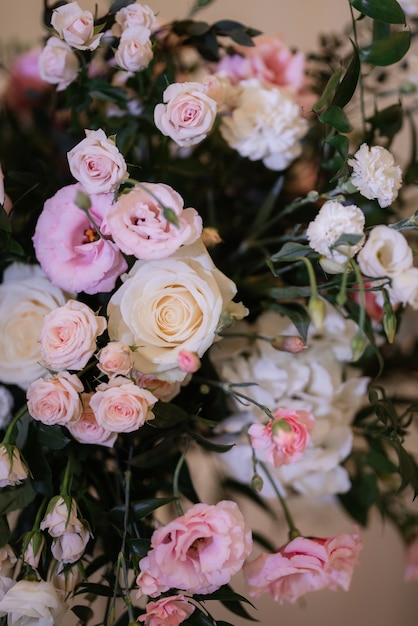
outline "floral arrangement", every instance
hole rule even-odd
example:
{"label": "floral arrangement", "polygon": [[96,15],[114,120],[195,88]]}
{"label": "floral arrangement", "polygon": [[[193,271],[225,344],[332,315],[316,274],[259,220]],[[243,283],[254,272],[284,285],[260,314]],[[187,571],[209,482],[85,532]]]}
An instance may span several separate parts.
{"label": "floral arrangement", "polygon": [[[406,545],[406,579],[418,579],[418,516],[411,505],[418,491],[418,465],[407,442],[417,405],[413,398],[392,398],[385,388],[385,376],[399,364],[413,363],[415,340],[401,341],[403,324],[418,308],[418,268],[413,265],[418,217],[412,208],[418,176],[414,115],[417,104],[417,57],[412,53],[418,10],[415,0],[348,0],[349,32],[323,37],[317,51],[308,56],[287,47],[283,40],[227,18],[210,25],[195,16],[211,0],[197,0],[186,18],[165,24],[148,5],[132,0],[115,0],[105,15],[94,15],[76,2],[44,3],[44,45],[17,55],[9,67],[0,116],[1,142],[0,428],[0,624],[59,624],[68,610],[83,624],[228,625],[216,617],[211,601],[221,601],[233,615],[253,619],[254,602],[265,592],[282,604],[319,589],[348,590],[362,549],[361,531],[374,507],[397,528]],[[353,532],[320,538],[295,525],[291,504],[305,497],[336,500],[353,519]],[[280,545],[250,528],[244,501],[255,503],[272,515],[280,505],[289,537]],[[208,457],[218,464],[212,491],[202,494],[196,485],[200,467]],[[234,591],[234,575],[242,572],[249,598]],[[402,140],[404,164],[396,156],[398,136]],[[405,130],[412,139],[405,158]]]}

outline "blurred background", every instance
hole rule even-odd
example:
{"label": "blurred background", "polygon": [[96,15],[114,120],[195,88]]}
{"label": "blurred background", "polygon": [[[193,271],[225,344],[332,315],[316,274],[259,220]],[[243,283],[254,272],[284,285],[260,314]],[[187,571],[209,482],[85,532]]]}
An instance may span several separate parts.
{"label": "blurred background", "polygon": [[[257,602],[258,612],[250,611],[264,626],[284,625],[291,626],[365,626],[376,624],[383,626],[416,626],[418,622],[418,582],[404,583],[404,560],[403,545],[392,527],[384,523],[376,513],[367,529],[360,530],[364,545],[360,564],[356,569],[349,593],[326,591],[313,593],[294,605],[278,605],[267,597]],[[315,49],[320,34],[341,30],[351,19],[347,0],[278,0],[274,3],[270,0],[219,0],[197,14],[197,19],[212,21],[222,18],[234,19],[270,34],[281,34],[289,47],[301,49],[306,52]],[[0,52],[11,44],[26,48],[41,42],[44,33],[41,20],[43,0],[0,0]],[[333,501],[315,506],[298,501],[292,509],[300,530],[323,536],[353,531],[353,524]],[[256,527],[278,545],[285,540],[285,526],[264,517],[245,502],[241,506],[251,525]],[[191,0],[147,0],[162,21],[185,17],[193,4]],[[203,490],[210,482],[213,470],[211,462],[201,465],[196,470]],[[94,11],[96,4],[99,12],[110,4],[105,0],[78,0],[81,7]],[[250,623],[220,609],[214,616],[240,626]],[[236,591],[246,594],[238,578],[235,584]]]}

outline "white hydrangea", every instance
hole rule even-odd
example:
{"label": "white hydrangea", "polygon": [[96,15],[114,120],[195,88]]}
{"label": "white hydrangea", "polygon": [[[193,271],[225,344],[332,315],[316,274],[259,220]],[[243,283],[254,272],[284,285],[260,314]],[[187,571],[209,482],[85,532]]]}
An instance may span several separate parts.
{"label": "white hydrangea", "polygon": [[373,146],[370,148],[367,144],[363,143],[355,154],[353,159],[349,159],[348,163],[353,169],[351,180],[352,184],[357,188],[362,195],[368,199],[376,199],[381,207],[386,207],[393,203],[397,196],[402,183],[402,175],[401,168],[395,164],[393,156],[388,150],[381,146]]}
{"label": "white hydrangea", "polygon": [[300,108],[286,90],[278,87],[264,88],[256,78],[241,82],[242,91],[237,99],[236,107],[230,115],[223,118],[220,129],[222,135],[228,144],[242,156],[254,161],[261,160],[267,168],[279,171],[289,166],[292,161],[300,155],[302,149],[300,141],[305,135],[308,129],[307,121],[301,115]]}
{"label": "white hydrangea", "polygon": [[[297,354],[291,354],[275,350],[268,342],[260,340],[250,342],[244,338],[233,337],[225,339],[211,349],[210,356],[221,379],[233,383],[256,383],[245,387],[239,387],[238,391],[259,404],[266,406],[273,411],[278,408],[301,409],[312,412],[316,421],[312,434],[312,439],[300,460],[272,471],[278,487],[283,493],[294,490],[302,494],[320,496],[346,492],[350,487],[349,476],[340,463],[349,455],[352,445],[352,433],[350,425],[355,414],[364,403],[369,378],[358,377],[348,364],[352,356],[351,341],[358,330],[355,323],[343,317],[327,303],[324,331],[311,330],[308,339],[308,349]],[[226,472],[242,482],[249,483],[253,473],[251,453],[246,431],[250,423],[268,421],[265,413],[251,402],[235,400],[232,409],[238,412],[219,426],[221,441],[237,444],[220,459],[225,463]],[[265,337],[272,337],[278,334],[295,335],[297,331],[289,319],[274,312],[269,311],[262,314],[252,326],[240,321],[234,328],[234,332],[253,333]],[[273,492],[266,477],[262,496],[273,497]]]}
{"label": "white hydrangea", "polygon": [[[327,259],[338,264],[343,264],[360,250],[365,240],[364,231],[365,218],[361,209],[354,205],[345,206],[336,201],[326,201],[315,218],[309,225],[307,229],[307,236],[310,246],[317,252]],[[341,244],[335,247],[335,244],[342,235],[358,235],[362,237],[356,244]]]}

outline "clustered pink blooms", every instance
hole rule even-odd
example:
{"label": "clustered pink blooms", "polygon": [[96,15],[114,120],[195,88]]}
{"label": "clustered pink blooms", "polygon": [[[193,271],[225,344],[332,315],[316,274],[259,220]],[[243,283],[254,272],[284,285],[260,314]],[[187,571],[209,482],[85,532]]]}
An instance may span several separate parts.
{"label": "clustered pink blooms", "polygon": [[334,590],[341,588],[347,591],[350,585],[354,567],[358,562],[358,555],[363,545],[357,531],[353,534],[341,534],[333,537],[323,538],[314,537],[310,538],[299,536],[283,546],[274,554],[262,553],[252,561],[244,564],[243,571],[250,597],[257,598],[268,592],[277,602],[281,603],[285,600],[293,602],[306,593],[322,589],[329,589]]}
{"label": "clustered pink blooms", "polygon": [[44,517],[40,524],[40,530],[47,530],[49,535],[53,538],[51,551],[55,559],[61,563],[73,563],[80,559],[83,554],[91,535],[89,530],[78,515],[77,503],[73,498],[67,497],[57,496],[50,501],[45,517]]}
{"label": "clustered pink blooms", "polygon": [[280,467],[298,460],[302,455],[310,440],[310,434],[315,424],[315,419],[313,415],[307,411],[301,410],[291,410],[280,408],[274,412],[274,419],[270,419],[266,425],[262,424],[252,424],[248,431],[251,440],[251,444],[253,448],[263,454],[266,460],[275,467]]}
{"label": "clustered pink blooms", "polygon": [[108,447],[112,447],[117,439],[118,432],[110,431],[99,424],[90,403],[92,397],[95,392],[81,393],[82,412],[80,418],[75,422],[67,424],[67,428],[75,440],[84,444],[93,444]]}
{"label": "clustered pink blooms", "polygon": [[155,597],[172,588],[183,590],[193,593],[209,594],[228,583],[233,575],[239,571],[252,550],[252,541],[251,532],[235,502],[223,500],[215,505],[195,504],[184,514],[153,533],[151,541],[151,550],[139,563],[141,571],[136,581],[139,588],[138,597],[146,595]]}

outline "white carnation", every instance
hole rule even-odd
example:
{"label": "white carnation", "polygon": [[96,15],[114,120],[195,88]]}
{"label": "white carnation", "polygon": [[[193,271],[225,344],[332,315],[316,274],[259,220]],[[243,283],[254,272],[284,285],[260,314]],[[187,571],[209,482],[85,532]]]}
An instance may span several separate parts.
{"label": "white carnation", "polygon": [[362,195],[368,199],[376,199],[381,207],[386,207],[393,203],[397,196],[402,183],[402,173],[400,167],[395,165],[393,156],[389,151],[381,146],[374,146],[370,148],[364,142],[355,154],[353,159],[349,159],[348,163],[353,169],[351,180],[352,184],[359,190]]}
{"label": "white carnation", "polygon": [[241,82],[242,90],[237,101],[237,105],[230,116],[226,116],[222,121],[220,128],[222,135],[228,144],[242,156],[247,157],[251,160],[262,160],[266,167],[273,170],[284,170],[301,152],[301,139],[306,133],[308,128],[307,122],[301,115],[300,108],[286,91],[278,87],[263,88],[256,79]]}
{"label": "white carnation", "polygon": [[[345,206],[338,202],[334,201],[327,201],[321,208],[315,219],[309,225],[307,231],[307,236],[310,246],[317,252],[328,259],[337,263],[344,263],[358,252],[363,244],[365,239],[363,231],[364,227],[365,219],[364,215],[360,208],[354,205]],[[335,247],[336,243],[342,235],[361,235],[361,240],[354,244],[341,244]]]}

